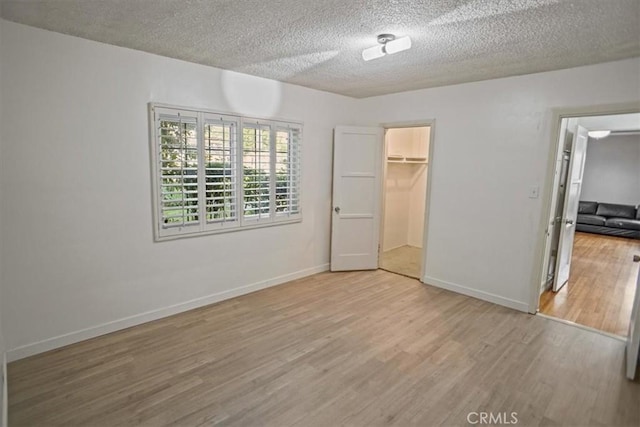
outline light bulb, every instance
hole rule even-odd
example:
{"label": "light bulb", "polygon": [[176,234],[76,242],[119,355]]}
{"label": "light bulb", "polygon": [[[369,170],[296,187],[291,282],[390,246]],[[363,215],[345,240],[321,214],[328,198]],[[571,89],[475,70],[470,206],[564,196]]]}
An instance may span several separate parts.
{"label": "light bulb", "polygon": [[406,37],[399,38],[388,42],[385,45],[385,50],[387,54],[393,54],[411,48],[411,41],[410,37],[406,36]]}
{"label": "light bulb", "polygon": [[609,130],[596,130],[594,131],[589,131],[588,134],[589,137],[597,139],[604,138],[610,135],[611,131]]}
{"label": "light bulb", "polygon": [[368,61],[374,59],[379,58],[385,55],[384,46],[382,45],[378,45],[370,48],[368,48],[362,51],[362,58],[366,61]]}

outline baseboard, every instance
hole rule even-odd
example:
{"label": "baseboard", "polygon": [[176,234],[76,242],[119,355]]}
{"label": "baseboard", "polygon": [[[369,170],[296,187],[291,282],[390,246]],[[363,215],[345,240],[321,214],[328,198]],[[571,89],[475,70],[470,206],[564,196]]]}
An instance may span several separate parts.
{"label": "baseboard", "polygon": [[328,263],[247,285],[158,309],[120,319],[58,336],[12,349],[7,352],[6,359],[10,362],[82,341],[99,336],[173,315],[239,296],[297,279],[329,270]]}
{"label": "baseboard", "polygon": [[529,307],[527,303],[522,302],[502,297],[501,296],[478,290],[469,288],[464,286],[452,283],[431,277],[425,276],[423,279],[423,283],[479,299],[485,301],[493,303],[527,313]]}
{"label": "baseboard", "polygon": [[7,356],[3,352],[2,357],[2,375],[3,381],[2,388],[3,386],[2,395],[2,404],[0,416],[0,426],[4,427],[8,427],[8,388],[7,365]]}
{"label": "baseboard", "polygon": [[551,290],[552,288],[552,282],[548,282],[541,286],[540,292],[540,296],[541,295],[548,290]]}
{"label": "baseboard", "polygon": [[418,246],[411,245],[407,243],[408,244],[404,244],[392,247],[388,249],[384,249],[382,252],[384,253],[395,250],[400,248],[407,247],[413,248],[422,249],[422,247]]}

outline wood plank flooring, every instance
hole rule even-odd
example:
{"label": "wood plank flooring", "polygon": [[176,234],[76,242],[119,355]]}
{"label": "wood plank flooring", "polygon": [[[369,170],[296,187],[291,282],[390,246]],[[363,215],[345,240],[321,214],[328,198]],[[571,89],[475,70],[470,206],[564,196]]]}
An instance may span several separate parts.
{"label": "wood plank flooring", "polygon": [[633,263],[633,254],[640,254],[640,240],[577,232],[572,255],[571,272],[568,283],[557,293],[548,290],[543,293],[540,300],[540,312],[552,316],[621,336],[627,335],[640,263]]}
{"label": "wood plank flooring", "polygon": [[279,426],[466,425],[468,412],[517,413],[518,425],[640,425],[640,384],[624,379],[624,343],[618,340],[425,285],[415,280],[379,270],[370,272],[324,273],[59,349],[9,364],[9,420],[11,426],[76,426],[177,425]]}
{"label": "wood plank flooring", "polygon": [[419,279],[421,270],[422,259],[422,248],[405,245],[382,253],[380,257],[380,268],[389,271],[405,275],[411,277]]}

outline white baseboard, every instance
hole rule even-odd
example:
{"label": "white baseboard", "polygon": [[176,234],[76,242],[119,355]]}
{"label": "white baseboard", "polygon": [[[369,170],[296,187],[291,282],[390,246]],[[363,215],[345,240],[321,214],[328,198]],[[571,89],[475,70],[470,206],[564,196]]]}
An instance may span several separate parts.
{"label": "white baseboard", "polygon": [[6,357],[9,362],[82,341],[130,327],[138,325],[211,304],[304,277],[329,270],[328,263],[295,272],[225,291],[198,298],[166,307],[131,316],[65,334],[15,348],[8,351]]}
{"label": "white baseboard", "polygon": [[546,291],[551,289],[552,287],[553,282],[548,282],[546,283],[541,285],[540,294],[541,295]]}
{"label": "white baseboard", "polygon": [[394,246],[383,250],[382,252],[384,253],[403,247],[408,245],[406,244],[402,244],[400,245]]}
{"label": "white baseboard", "polygon": [[493,303],[527,313],[529,307],[527,303],[514,300],[497,295],[463,286],[438,279],[426,275],[423,279],[423,283],[472,297],[485,301]]}
{"label": "white baseboard", "polygon": [[2,393],[2,397],[0,417],[0,426],[4,427],[8,427],[8,389],[7,366],[7,356],[3,352],[2,357],[2,376],[4,379],[2,386],[3,388]]}
{"label": "white baseboard", "polygon": [[397,249],[404,247],[409,247],[413,248],[422,249],[422,247],[421,246],[417,246],[411,245],[407,243],[408,244],[403,244],[386,249],[382,249],[384,250],[382,252],[384,253]]}

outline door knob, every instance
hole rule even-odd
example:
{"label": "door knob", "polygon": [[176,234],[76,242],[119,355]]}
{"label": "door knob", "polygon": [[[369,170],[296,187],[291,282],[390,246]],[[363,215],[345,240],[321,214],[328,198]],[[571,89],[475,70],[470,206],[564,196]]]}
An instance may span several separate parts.
{"label": "door knob", "polygon": [[340,212],[340,207],[336,206],[334,209],[335,212],[339,214]]}
{"label": "door knob", "polygon": [[565,221],[567,225],[571,225],[575,223],[574,222],[573,220],[567,220]]}
{"label": "door knob", "polygon": [[633,261],[636,262],[640,262],[640,255],[634,255],[633,257]]}

